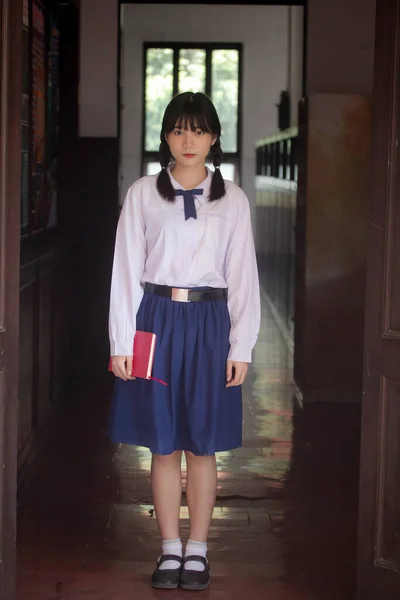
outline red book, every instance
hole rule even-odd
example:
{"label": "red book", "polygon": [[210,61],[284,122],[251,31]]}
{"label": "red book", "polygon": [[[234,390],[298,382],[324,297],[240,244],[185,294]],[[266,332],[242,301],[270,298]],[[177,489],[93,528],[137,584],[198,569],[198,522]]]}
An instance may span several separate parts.
{"label": "red book", "polygon": [[151,379],[156,341],[156,334],[141,331],[137,331],[134,339],[133,352],[132,376],[147,379]]}
{"label": "red book", "polygon": [[[152,379],[151,375],[153,366],[156,341],[156,335],[153,333],[137,331],[135,335],[133,347],[133,363],[131,376],[146,379]],[[112,372],[112,359],[110,359],[108,370]]]}

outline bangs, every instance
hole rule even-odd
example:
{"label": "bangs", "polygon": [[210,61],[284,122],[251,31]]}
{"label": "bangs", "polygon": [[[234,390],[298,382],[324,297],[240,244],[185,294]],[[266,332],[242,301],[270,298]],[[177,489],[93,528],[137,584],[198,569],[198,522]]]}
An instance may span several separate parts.
{"label": "bangs", "polygon": [[181,114],[173,125],[170,131],[171,131],[176,127],[180,129],[195,131],[198,129],[211,134],[213,133],[209,122],[205,115],[200,113],[190,112],[185,113]]}
{"label": "bangs", "polygon": [[195,131],[198,129],[210,134],[219,136],[221,132],[221,128],[217,114],[211,101],[208,97],[201,93],[194,94],[189,92],[177,96],[172,100],[167,108],[165,113],[162,127],[161,140],[163,135],[171,133],[176,127],[181,129]]}

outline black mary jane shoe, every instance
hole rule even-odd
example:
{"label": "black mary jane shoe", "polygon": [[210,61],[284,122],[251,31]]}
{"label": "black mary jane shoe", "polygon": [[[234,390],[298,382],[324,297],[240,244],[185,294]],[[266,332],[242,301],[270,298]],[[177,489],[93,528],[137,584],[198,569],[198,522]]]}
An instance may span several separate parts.
{"label": "black mary jane shoe", "polygon": [[[201,556],[194,555],[196,556],[189,556],[184,559],[180,579],[180,588],[187,590],[203,590],[209,587],[210,583],[210,567],[207,559]],[[201,562],[205,567],[203,571],[198,571],[185,569],[185,564],[190,561]]]}
{"label": "black mary jane shoe", "polygon": [[[179,585],[182,566],[183,561],[182,557],[175,555],[167,555],[169,554],[160,556],[157,562],[157,567],[152,576],[152,587],[160,589],[176,589]],[[162,563],[169,560],[179,562],[180,566],[175,569],[165,569],[163,570],[159,568]]]}

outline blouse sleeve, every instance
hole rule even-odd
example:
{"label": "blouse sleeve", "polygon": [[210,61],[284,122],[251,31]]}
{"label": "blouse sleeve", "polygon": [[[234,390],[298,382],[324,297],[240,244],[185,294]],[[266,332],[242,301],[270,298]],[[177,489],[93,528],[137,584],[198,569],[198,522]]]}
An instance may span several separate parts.
{"label": "blouse sleeve", "polygon": [[250,209],[248,199],[240,189],[237,199],[235,220],[231,237],[228,246],[225,264],[225,273],[228,289],[228,307],[231,320],[230,345],[229,360],[240,362],[251,362],[252,352],[258,337],[260,325],[260,295],[257,265],[252,231]]}
{"label": "blouse sleeve", "polygon": [[145,228],[142,206],[141,189],[139,184],[135,183],[127,192],[118,223],[115,246],[111,285],[109,320],[109,332],[111,356],[131,356],[133,352],[133,342],[136,331],[136,315],[143,296],[141,281],[144,270],[146,258],[146,251]]}

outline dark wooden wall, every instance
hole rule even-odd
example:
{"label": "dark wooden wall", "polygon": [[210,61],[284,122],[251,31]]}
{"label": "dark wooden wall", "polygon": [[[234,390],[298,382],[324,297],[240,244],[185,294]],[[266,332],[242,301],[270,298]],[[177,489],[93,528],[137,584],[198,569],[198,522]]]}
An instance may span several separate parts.
{"label": "dark wooden wall", "polygon": [[80,171],[77,196],[82,216],[80,231],[76,233],[77,248],[75,256],[74,277],[74,288],[76,292],[76,301],[79,307],[74,316],[76,334],[73,341],[75,372],[84,377],[97,375],[107,369],[109,357],[108,321],[109,292],[115,232],[118,216],[118,140],[111,138],[82,138],[79,143]]}
{"label": "dark wooden wall", "polygon": [[65,389],[78,377],[94,376],[107,368],[108,352],[108,289],[111,269],[113,245],[118,212],[118,141],[114,139],[82,139],[78,137],[79,18],[76,6],[64,6],[60,26],[60,88],[59,221],[57,228],[21,240],[20,310],[19,431],[19,484],[21,488],[33,472],[34,462],[43,443],[49,433],[62,405]]}
{"label": "dark wooden wall", "polygon": [[365,287],[367,242],[366,235],[370,164],[370,110],[368,98],[349,94],[317,94],[309,96],[301,111],[299,159],[299,182],[296,230],[296,288],[294,361],[295,379],[306,401],[361,402],[363,367]]}
{"label": "dark wooden wall", "polygon": [[55,405],[71,374],[71,325],[72,317],[71,310],[73,289],[71,283],[72,264],[68,246],[62,248],[55,244],[47,249],[46,255],[40,254],[30,260],[25,259],[21,268],[20,289],[20,347],[19,374],[19,424],[18,439],[19,465],[23,466],[35,443],[37,431],[44,432],[49,420],[51,410]]}

